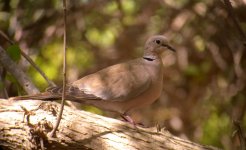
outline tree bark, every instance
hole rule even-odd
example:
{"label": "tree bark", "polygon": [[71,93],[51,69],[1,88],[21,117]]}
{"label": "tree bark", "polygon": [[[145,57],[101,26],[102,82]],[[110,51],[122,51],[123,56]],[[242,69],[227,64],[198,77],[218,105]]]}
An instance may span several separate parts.
{"label": "tree bark", "polygon": [[152,149],[157,150],[169,149],[196,150],[217,150],[217,148],[197,144],[187,140],[181,139],[172,135],[167,131],[156,132],[156,129],[152,128],[145,128],[135,127],[127,123],[114,119],[105,117],[79,110],[74,110],[65,106],[61,123],[56,134],[56,138],[50,138],[47,133],[48,133],[52,130],[52,126],[55,122],[59,104],[56,102],[32,101],[29,100],[25,101],[9,101],[4,99],[0,99],[0,146],[4,149],[57,149],[61,150],[66,149],[72,150],[83,149],[87,149],[104,150],[102,149],[113,150],[119,149],[126,150],[148,150]]}

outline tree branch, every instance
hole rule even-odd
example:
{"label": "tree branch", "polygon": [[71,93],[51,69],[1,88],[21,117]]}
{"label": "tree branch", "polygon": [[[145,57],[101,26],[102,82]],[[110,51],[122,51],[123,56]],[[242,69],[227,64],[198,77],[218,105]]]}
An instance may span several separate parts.
{"label": "tree branch", "polygon": [[19,68],[15,62],[13,62],[11,58],[7,55],[5,50],[0,46],[0,62],[7,71],[11,73],[28,94],[34,94],[39,93],[39,91],[31,81],[29,77]]}
{"label": "tree branch", "polygon": [[[50,86],[56,86],[54,82],[48,79],[48,77],[46,75],[35,63],[26,53],[21,50],[20,51],[21,55],[35,68],[46,81],[49,85]],[[0,30],[0,35],[7,41],[12,45],[16,44],[11,40],[10,40],[6,34],[4,34],[4,32]]]}
{"label": "tree branch", "polygon": [[224,0],[224,3],[229,14],[234,24],[240,35],[243,40],[243,44],[246,48],[246,35],[243,30],[239,24],[239,23],[233,11],[233,8],[229,0]]}
{"label": "tree branch", "polygon": [[[168,132],[164,131],[157,133],[155,129],[150,128],[146,129],[140,127],[136,128],[129,124],[121,121],[78,110],[74,110],[65,106],[59,130],[56,134],[58,138],[50,138],[46,135],[52,129],[52,125],[56,119],[57,109],[60,105],[55,102],[29,101],[19,101],[11,102],[0,98],[0,146],[5,149],[40,149],[42,144],[47,149],[60,149],[58,150],[68,149],[72,150],[79,149],[92,149],[99,150],[104,149],[111,150],[115,149],[142,150],[156,149],[154,150],[173,149],[181,149],[185,150],[189,149],[196,150],[219,150],[213,147],[200,145],[187,140],[181,139],[172,135]],[[23,124],[23,117],[25,115],[25,121]]]}

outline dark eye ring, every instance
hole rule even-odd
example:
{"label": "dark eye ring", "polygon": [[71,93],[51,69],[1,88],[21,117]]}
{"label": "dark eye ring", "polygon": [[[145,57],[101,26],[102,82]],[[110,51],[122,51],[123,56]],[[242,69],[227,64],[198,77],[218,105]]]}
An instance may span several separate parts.
{"label": "dark eye ring", "polygon": [[159,41],[161,40],[159,40],[154,41],[158,44],[162,43]]}

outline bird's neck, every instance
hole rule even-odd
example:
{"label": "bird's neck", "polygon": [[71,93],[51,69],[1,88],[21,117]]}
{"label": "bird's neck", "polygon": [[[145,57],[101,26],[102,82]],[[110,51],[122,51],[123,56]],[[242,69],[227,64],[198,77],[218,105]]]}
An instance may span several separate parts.
{"label": "bird's neck", "polygon": [[157,66],[161,66],[162,64],[162,59],[159,57],[152,57],[152,55],[148,56],[150,55],[146,56],[143,56],[142,58],[146,64],[151,65],[153,67],[152,65]]}
{"label": "bird's neck", "polygon": [[159,60],[160,58],[160,56],[148,47],[146,47],[144,53],[143,58],[148,61],[150,61]]}
{"label": "bird's neck", "polygon": [[151,53],[153,54],[150,53],[146,53],[143,55],[143,59],[147,60],[148,61],[160,60],[160,56],[156,54]]}
{"label": "bird's neck", "polygon": [[142,56],[144,57],[142,58],[148,61],[154,61],[155,59],[147,57]]}

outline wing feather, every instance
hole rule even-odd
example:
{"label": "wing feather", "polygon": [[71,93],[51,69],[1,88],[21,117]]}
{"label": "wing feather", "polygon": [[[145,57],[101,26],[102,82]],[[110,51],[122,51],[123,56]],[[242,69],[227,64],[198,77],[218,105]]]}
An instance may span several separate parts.
{"label": "wing feather", "polygon": [[76,81],[72,84],[75,87],[77,87],[86,94],[91,94],[96,97],[98,97],[104,100],[116,100],[120,101],[130,99],[140,94],[146,90],[150,86],[151,80],[150,76],[146,69],[142,63],[143,62],[138,60],[134,60],[127,63],[118,64],[104,69],[100,71],[90,75],[86,76],[80,80]]}

